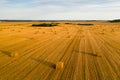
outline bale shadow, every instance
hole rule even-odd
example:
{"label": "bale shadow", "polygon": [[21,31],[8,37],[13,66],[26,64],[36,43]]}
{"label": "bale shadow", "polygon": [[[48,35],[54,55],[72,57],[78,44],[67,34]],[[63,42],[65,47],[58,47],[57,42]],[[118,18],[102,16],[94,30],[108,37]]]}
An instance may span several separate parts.
{"label": "bale shadow", "polygon": [[93,53],[81,51],[80,53],[90,55],[91,56],[100,57],[102,56],[95,54],[97,53]]}
{"label": "bale shadow", "polygon": [[47,66],[51,68],[55,69],[56,65],[54,63],[46,61],[47,60],[37,59],[33,58],[31,59],[39,63]]}
{"label": "bale shadow", "polygon": [[0,50],[0,52],[10,57],[11,52],[10,51]]}

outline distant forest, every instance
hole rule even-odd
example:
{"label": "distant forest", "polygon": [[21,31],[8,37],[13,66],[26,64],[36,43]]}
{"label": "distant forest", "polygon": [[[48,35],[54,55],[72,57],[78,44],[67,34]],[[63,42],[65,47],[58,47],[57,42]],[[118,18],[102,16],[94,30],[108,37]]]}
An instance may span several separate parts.
{"label": "distant forest", "polygon": [[120,22],[120,19],[116,19],[115,20],[111,20],[108,22]]}
{"label": "distant forest", "polygon": [[94,22],[98,21],[96,22],[102,21],[114,23],[112,22],[120,22],[120,19],[108,20],[4,20],[0,19],[0,22]]}

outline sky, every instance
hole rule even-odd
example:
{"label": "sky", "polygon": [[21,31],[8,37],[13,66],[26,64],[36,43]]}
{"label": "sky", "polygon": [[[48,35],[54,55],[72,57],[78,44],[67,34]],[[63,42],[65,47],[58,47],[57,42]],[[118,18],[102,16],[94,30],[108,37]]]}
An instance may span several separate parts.
{"label": "sky", "polygon": [[105,20],[120,19],[120,0],[0,0],[0,19],[8,19],[31,20]]}

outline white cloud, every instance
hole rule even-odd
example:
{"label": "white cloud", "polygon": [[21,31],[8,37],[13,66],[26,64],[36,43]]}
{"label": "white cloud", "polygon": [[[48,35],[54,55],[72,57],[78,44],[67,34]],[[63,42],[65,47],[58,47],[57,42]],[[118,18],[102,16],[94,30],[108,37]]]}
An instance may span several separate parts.
{"label": "white cloud", "polygon": [[0,3],[4,3],[8,2],[8,0],[0,0]]}
{"label": "white cloud", "polygon": [[[99,4],[97,4],[102,2],[99,2],[95,1],[94,0],[94,4],[90,4],[93,2],[86,2],[88,1],[89,0],[85,0],[83,1],[88,3],[83,5],[83,3],[76,3],[84,0],[54,0],[47,0],[43,1],[39,0],[32,0],[32,2],[28,3],[23,3],[25,2],[19,3],[17,3],[13,5],[8,2],[8,0],[1,0],[0,3],[1,4],[8,5],[6,6],[1,6],[0,9],[0,18],[9,19],[105,19],[120,18],[120,7],[119,5],[120,1],[106,0],[104,1],[108,1],[108,3],[104,2],[106,3]],[[67,2],[69,3],[69,5],[61,4],[64,3]],[[61,2],[60,4],[55,2]],[[49,3],[50,2],[52,3]],[[42,4],[43,3],[45,4]],[[58,4],[60,5],[57,5]]]}

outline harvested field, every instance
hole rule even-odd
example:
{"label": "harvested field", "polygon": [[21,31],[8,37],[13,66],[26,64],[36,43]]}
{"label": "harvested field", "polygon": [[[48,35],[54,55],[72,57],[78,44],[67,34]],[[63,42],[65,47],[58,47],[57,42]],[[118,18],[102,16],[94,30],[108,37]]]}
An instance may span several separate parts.
{"label": "harvested field", "polygon": [[[95,25],[87,26],[88,25],[84,26],[77,25],[78,23],[82,24],[83,23],[77,22],[69,22],[73,24],[65,24],[65,22],[60,22],[59,26],[51,27],[33,27],[30,25],[34,24],[38,24],[40,22],[1,22],[0,25],[0,80],[120,80],[120,23],[95,22],[89,22]],[[62,67],[60,70],[56,69],[56,63],[58,63],[59,62],[63,62]],[[18,52],[17,57],[11,57],[10,55],[15,52]]]}

